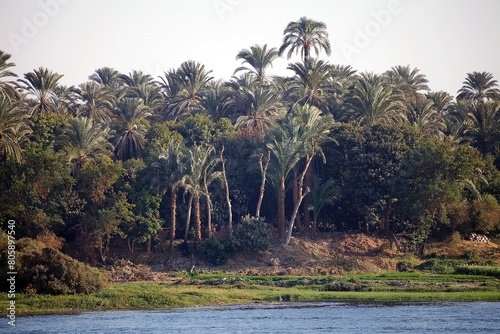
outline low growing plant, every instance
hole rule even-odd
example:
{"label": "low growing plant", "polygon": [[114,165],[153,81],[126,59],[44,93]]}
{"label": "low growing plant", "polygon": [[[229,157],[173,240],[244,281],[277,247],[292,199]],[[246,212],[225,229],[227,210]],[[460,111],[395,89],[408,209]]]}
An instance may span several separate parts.
{"label": "low growing plant", "polygon": [[265,222],[265,218],[258,218],[247,215],[242,218],[241,222],[238,226],[235,235],[235,244],[238,249],[255,252],[256,251],[264,251],[268,249],[272,239],[271,233],[268,226]]}

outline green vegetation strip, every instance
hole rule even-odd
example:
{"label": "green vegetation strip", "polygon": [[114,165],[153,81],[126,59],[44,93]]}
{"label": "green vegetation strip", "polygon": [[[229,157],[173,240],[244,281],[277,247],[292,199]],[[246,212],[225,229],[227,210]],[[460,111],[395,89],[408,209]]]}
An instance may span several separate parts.
{"label": "green vegetation strip", "polygon": [[[500,301],[500,280],[492,276],[444,275],[413,273],[397,273],[341,276],[309,276],[305,277],[285,276],[232,276],[228,274],[198,274],[187,277],[174,278],[171,282],[140,282],[113,284],[105,288],[101,292],[85,295],[45,295],[17,294],[16,299],[17,315],[47,314],[116,309],[142,309],[245,304],[257,303],[324,301],[379,302],[480,301]],[[1,309],[5,309],[8,303],[6,296],[2,295],[0,302]]]}

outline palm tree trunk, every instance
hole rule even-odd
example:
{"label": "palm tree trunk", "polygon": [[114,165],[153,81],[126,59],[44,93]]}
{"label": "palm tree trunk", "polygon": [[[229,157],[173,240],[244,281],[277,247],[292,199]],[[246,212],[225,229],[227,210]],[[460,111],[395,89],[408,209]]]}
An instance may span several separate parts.
{"label": "palm tree trunk", "polygon": [[298,182],[298,196],[299,196],[297,204],[294,207],[293,213],[288,226],[287,233],[285,241],[285,245],[288,245],[290,242],[294,226],[294,222],[299,210],[299,208],[305,196],[310,192],[310,188],[306,188],[304,192],[304,181],[306,172],[309,167],[314,156],[312,153],[314,153],[313,149],[311,153],[307,158],[306,165],[304,171],[301,175]]}
{"label": "palm tree trunk", "polygon": [[201,244],[202,235],[201,234],[201,219],[200,200],[200,196],[195,194],[194,199],[194,207],[195,227],[195,239],[197,247]]}
{"label": "palm tree trunk", "polygon": [[170,216],[171,220],[170,233],[170,250],[173,250],[173,245],[175,237],[176,231],[176,215],[177,195],[177,189],[174,187],[171,191],[171,199]]}
{"label": "palm tree trunk", "polygon": [[260,154],[259,159],[259,166],[261,174],[261,183],[259,197],[256,210],[256,218],[259,218],[260,216],[261,205],[263,200],[265,190],[266,174],[269,165],[270,159],[270,152],[269,150],[264,165],[262,159],[264,154]]}
{"label": "palm tree trunk", "polygon": [[189,234],[189,229],[190,225],[192,208],[193,197],[194,196],[190,195],[187,208],[187,216],[186,220],[184,238],[184,242],[187,243]]}
{"label": "palm tree trunk", "polygon": [[285,235],[285,178],[281,176],[280,183],[278,193],[278,226],[280,237],[282,240]]}
{"label": "palm tree trunk", "polygon": [[[299,200],[298,180],[298,178],[297,167],[293,168],[293,206],[295,207],[297,204]],[[300,230],[301,226],[301,221],[299,215],[296,215],[295,220],[295,226],[297,226]]]}
{"label": "palm tree trunk", "polygon": [[228,181],[227,179],[225,165],[226,160],[223,157],[224,147],[223,145],[220,155],[220,157],[222,165],[222,173],[225,191],[226,196],[226,200],[228,207],[228,236],[229,240],[232,240],[233,235],[232,230],[232,223],[233,219],[232,214],[232,208],[229,189]]}
{"label": "palm tree trunk", "polygon": [[211,238],[213,234],[212,231],[212,207],[210,198],[208,195],[208,191],[207,194],[206,198],[207,204],[207,222],[208,234],[208,238]]}
{"label": "palm tree trunk", "polygon": [[[303,220],[306,227],[309,226],[310,222],[310,194],[306,194],[306,195],[303,201]],[[305,183],[306,189],[311,189],[312,187],[312,165],[311,163],[306,171],[305,178]]]}

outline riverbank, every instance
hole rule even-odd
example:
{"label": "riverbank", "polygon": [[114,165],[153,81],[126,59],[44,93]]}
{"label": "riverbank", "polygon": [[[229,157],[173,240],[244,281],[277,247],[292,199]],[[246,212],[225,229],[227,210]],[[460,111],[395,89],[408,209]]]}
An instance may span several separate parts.
{"label": "riverbank", "polygon": [[[395,273],[337,276],[235,276],[228,273],[193,273],[180,275],[163,282],[138,282],[114,283],[97,293],[86,295],[62,295],[58,296],[25,294],[16,294],[16,315],[23,316],[41,314],[58,314],[88,311],[127,309],[147,309],[264,303],[330,301],[379,303],[404,302],[434,302],[477,301],[500,302],[500,279],[487,276],[461,275],[444,275],[419,272]],[[1,309],[5,310],[7,306],[6,296],[2,295],[0,302]]]}

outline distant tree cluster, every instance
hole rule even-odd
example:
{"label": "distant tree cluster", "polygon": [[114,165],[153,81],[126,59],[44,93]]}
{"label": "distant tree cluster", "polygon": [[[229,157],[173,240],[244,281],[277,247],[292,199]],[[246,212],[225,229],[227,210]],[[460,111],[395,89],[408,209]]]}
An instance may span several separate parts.
{"label": "distant tree cluster", "polygon": [[[291,237],[320,232],[353,230],[404,233],[414,242],[416,250],[423,246],[429,236],[476,232],[493,235],[500,232],[499,122],[500,118],[500,89],[490,72],[470,72],[456,96],[430,90],[426,76],[410,66],[395,66],[383,73],[359,73],[349,66],[336,65],[318,57],[323,53],[330,54],[331,48],[325,24],[304,17],[286,26],[281,48],[257,45],[241,50],[235,58],[243,62],[229,81],[215,80],[203,64],[190,60],[156,78],[135,70],[125,75],[109,67],[99,68],[82,85],[67,87],[60,84],[61,75],[41,66],[16,80],[9,54],[0,51],[0,219],[4,229],[9,218],[17,221],[16,237],[36,238],[47,233],[64,239],[72,255],[87,261],[105,261],[112,239],[124,238],[131,253],[139,243],[148,249],[173,247],[175,239],[193,240],[198,247],[203,241],[223,234],[231,240],[242,218],[259,221],[264,217],[276,240],[288,244]],[[295,74],[288,77],[266,75],[273,61],[285,53],[288,59],[299,53],[300,59],[286,67]],[[161,228],[168,230],[167,240],[159,238]]]}

